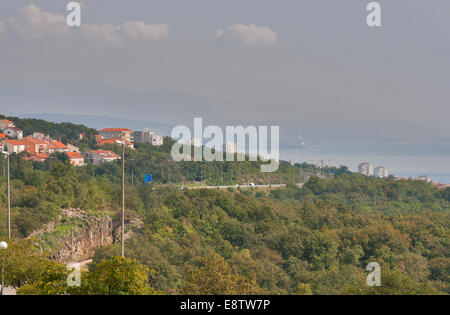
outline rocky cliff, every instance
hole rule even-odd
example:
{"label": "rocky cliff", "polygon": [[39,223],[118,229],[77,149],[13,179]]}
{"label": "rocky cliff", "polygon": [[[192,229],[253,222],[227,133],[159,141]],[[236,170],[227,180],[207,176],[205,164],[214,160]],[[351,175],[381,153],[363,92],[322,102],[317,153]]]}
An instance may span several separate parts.
{"label": "rocky cliff", "polygon": [[[77,209],[64,209],[58,219],[49,223],[39,230],[29,236],[41,239],[45,249],[51,249],[50,258],[63,263],[78,261],[92,257],[96,248],[120,241],[121,233],[120,221],[114,219],[110,216],[106,215],[98,216],[92,215],[85,211]],[[134,230],[142,225],[141,221],[137,218],[133,218],[127,217],[125,224],[126,230],[125,239],[131,237]]]}

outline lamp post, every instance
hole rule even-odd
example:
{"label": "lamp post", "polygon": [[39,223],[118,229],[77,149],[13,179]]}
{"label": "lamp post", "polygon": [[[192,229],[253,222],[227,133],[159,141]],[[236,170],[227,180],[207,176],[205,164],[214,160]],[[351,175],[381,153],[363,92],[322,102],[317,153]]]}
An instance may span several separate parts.
{"label": "lamp post", "polygon": [[10,178],[10,153],[6,152],[7,151],[2,151],[2,154],[6,156],[7,162],[7,187],[8,207],[8,240],[10,240],[11,236],[11,223],[10,225],[11,217],[11,197]]}
{"label": "lamp post", "polygon": [[125,243],[124,236],[124,232],[125,226],[124,228],[125,218],[125,141],[122,141],[116,140],[117,143],[122,145],[122,216],[121,243],[121,256],[124,257],[124,247]]}
{"label": "lamp post", "polygon": [[130,159],[131,164],[132,180],[132,187],[134,187],[134,163],[135,159]]}
{"label": "lamp post", "polygon": [[[4,269],[2,265],[1,276],[2,277],[1,284],[0,295],[3,295],[4,289]],[[0,241],[0,250],[2,249],[6,249],[8,248],[8,244],[6,242],[2,241],[1,243]]]}

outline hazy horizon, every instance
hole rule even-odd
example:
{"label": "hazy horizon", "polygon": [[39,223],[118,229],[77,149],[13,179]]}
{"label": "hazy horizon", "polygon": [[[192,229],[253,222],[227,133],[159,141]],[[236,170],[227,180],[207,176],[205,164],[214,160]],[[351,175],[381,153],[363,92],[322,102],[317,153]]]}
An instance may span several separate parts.
{"label": "hazy horizon", "polygon": [[[349,160],[374,157],[385,156],[381,161],[401,173],[411,172],[423,164],[424,172],[450,173],[445,157],[450,157],[450,110],[447,91],[450,74],[448,30],[450,2],[441,0],[434,1],[432,6],[419,0],[379,1],[382,8],[382,27],[372,29],[366,25],[366,2],[306,1],[287,0],[282,3],[266,0],[213,2],[205,0],[180,1],[132,0],[127,2],[114,0],[80,1],[82,8],[82,27],[70,29],[65,23],[66,3],[46,0],[2,2],[0,6],[0,105],[2,113],[20,115],[45,114],[99,116],[151,122],[164,129],[177,124],[188,124],[196,117],[203,117],[207,124],[250,123],[267,123],[280,124],[283,148],[294,146],[300,132],[313,156],[347,156]],[[401,162],[401,157],[418,163]]]}

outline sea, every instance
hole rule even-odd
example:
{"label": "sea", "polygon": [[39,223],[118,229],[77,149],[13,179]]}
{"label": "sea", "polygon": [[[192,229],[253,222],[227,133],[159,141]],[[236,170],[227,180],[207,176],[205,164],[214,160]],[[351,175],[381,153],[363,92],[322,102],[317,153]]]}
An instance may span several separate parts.
{"label": "sea", "polygon": [[409,177],[414,178],[425,175],[430,177],[434,182],[450,184],[450,154],[419,154],[397,153],[390,152],[388,153],[377,153],[339,152],[335,153],[318,150],[303,148],[296,149],[280,149],[280,159],[293,162],[306,162],[314,164],[322,163],[333,166],[338,166],[345,165],[352,171],[356,172],[359,164],[365,162],[372,164],[373,167],[382,166],[388,169],[389,174],[400,177]]}

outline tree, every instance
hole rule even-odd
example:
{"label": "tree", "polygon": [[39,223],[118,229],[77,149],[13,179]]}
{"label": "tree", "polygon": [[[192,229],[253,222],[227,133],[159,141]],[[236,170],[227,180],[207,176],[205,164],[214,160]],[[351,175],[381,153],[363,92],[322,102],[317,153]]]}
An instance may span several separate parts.
{"label": "tree", "polygon": [[379,295],[427,295],[442,294],[428,282],[422,282],[416,281],[409,275],[396,268],[394,269],[382,269],[381,276],[381,286],[377,287],[370,287],[361,283],[361,285],[344,288],[342,293],[347,294]]}
{"label": "tree", "polygon": [[68,286],[67,283],[68,272],[65,266],[59,264],[55,262],[50,262],[47,266],[41,273],[39,280],[32,283],[27,284],[18,289],[17,292],[18,295],[60,295],[77,294],[77,288]]}
{"label": "tree", "polygon": [[82,294],[97,295],[153,295],[161,293],[149,286],[148,280],[148,276],[150,269],[134,260],[116,256],[110,259],[102,261],[95,266],[95,270],[91,272],[87,275],[87,279],[82,289]]}
{"label": "tree", "polygon": [[[28,239],[17,242],[10,242],[8,249],[0,251],[0,268],[4,268],[5,272],[5,285],[14,287],[16,290],[26,285],[29,288],[42,286],[42,284],[48,282],[52,277],[52,281],[55,280],[54,274],[62,274],[63,266],[46,258],[45,256],[41,258],[40,254],[35,245],[35,241],[31,239]],[[65,281],[66,277],[60,278]]]}
{"label": "tree", "polygon": [[262,290],[258,286],[254,277],[245,277],[239,274],[233,273],[230,267],[221,256],[214,254],[200,260],[202,265],[198,267],[188,267],[184,275],[183,289],[182,290],[184,294],[201,295],[206,295],[210,294],[217,295],[244,295],[261,294]]}
{"label": "tree", "polygon": [[311,288],[309,284],[299,283],[296,289],[296,295],[311,295],[313,294]]}

